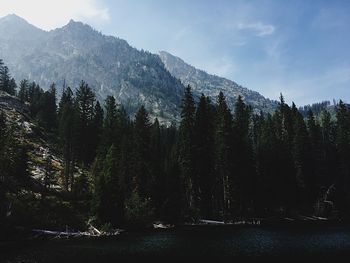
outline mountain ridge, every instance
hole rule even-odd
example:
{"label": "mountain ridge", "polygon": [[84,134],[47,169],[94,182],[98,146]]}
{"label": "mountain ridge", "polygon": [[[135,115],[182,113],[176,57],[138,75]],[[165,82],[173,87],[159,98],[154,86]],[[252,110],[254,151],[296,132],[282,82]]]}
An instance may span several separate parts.
{"label": "mountain ridge", "polygon": [[[200,78],[197,84],[191,77],[191,82],[187,82],[170,70],[160,55],[137,49],[129,45],[127,41],[117,37],[104,35],[87,24],[71,19],[65,26],[48,31],[42,30],[32,25],[22,18],[16,15],[9,15],[0,19],[0,56],[8,66],[13,76],[18,82],[22,79],[28,79],[37,83],[44,89],[48,89],[53,81],[59,89],[65,84],[76,90],[82,80],[86,81],[93,89],[98,100],[102,101],[109,95],[114,96],[118,102],[124,105],[129,114],[133,115],[139,106],[143,104],[153,117],[158,117],[161,122],[169,124],[179,120],[181,99],[185,85],[191,84],[195,95],[205,94],[213,98],[222,90],[232,108],[237,95],[241,94],[245,98],[248,91],[232,81],[230,85],[216,87],[215,81],[222,78],[205,73],[209,80],[204,83]],[[269,107],[264,108],[259,103],[255,103],[254,98],[246,101],[259,110],[268,111]],[[263,100],[260,93],[257,100]],[[208,84],[214,77],[214,83]],[[225,90],[225,87],[231,87],[231,89]],[[10,28],[11,34],[7,34]],[[193,68],[199,72],[205,72]]]}
{"label": "mountain ridge", "polygon": [[271,112],[276,108],[277,102],[266,98],[257,92],[248,89],[231,80],[212,74],[208,73],[204,70],[198,69],[184,61],[184,60],[165,51],[160,51],[159,55],[168,71],[175,77],[181,80],[184,85],[190,85],[197,94],[203,94],[210,97],[211,99],[215,99],[221,90],[224,93],[228,101],[229,106],[233,109],[237,96],[241,95],[244,100],[253,107],[256,111]]}

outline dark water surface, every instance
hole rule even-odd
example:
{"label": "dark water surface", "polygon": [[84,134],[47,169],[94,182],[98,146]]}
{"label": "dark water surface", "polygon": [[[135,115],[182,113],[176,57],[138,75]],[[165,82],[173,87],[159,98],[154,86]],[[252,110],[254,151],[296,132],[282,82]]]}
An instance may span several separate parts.
{"label": "dark water surface", "polygon": [[216,258],[235,259],[250,259],[257,260],[275,259],[281,262],[305,259],[322,262],[326,260],[336,262],[341,261],[350,262],[350,227],[336,226],[270,227],[246,227],[224,226],[187,226],[163,231],[133,232],[126,232],[116,237],[110,238],[92,238],[61,240],[47,240],[33,241],[18,245],[16,249],[9,249],[0,256],[2,261],[9,262],[116,262],[120,258],[159,258],[174,259],[181,258],[212,259]]}

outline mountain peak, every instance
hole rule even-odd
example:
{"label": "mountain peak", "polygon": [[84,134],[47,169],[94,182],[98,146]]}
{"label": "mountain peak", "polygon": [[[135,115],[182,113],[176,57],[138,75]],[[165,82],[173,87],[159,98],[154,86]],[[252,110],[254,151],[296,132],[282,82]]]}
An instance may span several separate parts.
{"label": "mountain peak", "polygon": [[63,32],[66,31],[76,34],[81,35],[83,35],[87,33],[95,32],[96,30],[91,27],[91,26],[80,21],[76,21],[72,19],[70,19],[68,23],[64,26],[60,28],[54,29],[59,31],[63,30]]}
{"label": "mountain peak", "polygon": [[0,18],[0,41],[1,41],[17,38],[15,37],[21,36],[21,37],[20,41],[24,41],[27,39],[31,41],[33,39],[38,38],[38,35],[44,33],[44,31],[31,24],[23,18],[15,14],[10,14]]}
{"label": "mountain peak", "polygon": [[74,19],[70,19],[67,25],[66,26],[82,25],[83,25],[85,24],[79,21],[75,21]]}
{"label": "mountain peak", "polygon": [[25,19],[15,14],[9,14],[1,18],[0,19],[1,22],[9,22],[14,23],[12,22],[20,23],[24,23],[29,24]]}
{"label": "mountain peak", "polygon": [[93,28],[91,26],[80,21],[75,21],[74,19],[70,19],[69,22],[62,28],[68,28],[81,29],[86,28],[84,29],[89,29],[93,30]]}

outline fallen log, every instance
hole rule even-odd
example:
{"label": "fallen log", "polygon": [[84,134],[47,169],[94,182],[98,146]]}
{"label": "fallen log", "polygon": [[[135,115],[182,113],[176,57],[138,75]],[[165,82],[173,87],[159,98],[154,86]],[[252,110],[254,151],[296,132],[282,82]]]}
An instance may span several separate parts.
{"label": "fallen log", "polygon": [[98,230],[98,229],[91,225],[90,225],[88,231],[81,232],[81,231],[76,232],[72,232],[68,231],[68,229],[65,231],[54,231],[50,230],[34,229],[31,231],[39,234],[51,236],[54,236],[54,238],[59,238],[66,237],[64,238],[73,237],[92,237],[111,236],[115,236],[120,234],[124,230],[118,229],[111,231],[106,232]]}

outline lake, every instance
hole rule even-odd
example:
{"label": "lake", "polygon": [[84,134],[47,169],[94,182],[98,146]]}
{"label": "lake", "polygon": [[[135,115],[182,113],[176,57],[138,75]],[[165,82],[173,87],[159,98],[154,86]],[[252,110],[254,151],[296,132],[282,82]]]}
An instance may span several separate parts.
{"label": "lake", "polygon": [[15,250],[8,249],[6,253],[1,255],[4,262],[108,262],[114,259],[130,257],[139,258],[166,258],[170,259],[181,258],[203,258],[207,259],[216,258],[264,259],[289,260],[295,261],[300,259],[325,260],[341,259],[345,256],[350,256],[350,227],[338,226],[299,226],[287,227],[218,226],[183,226],[167,230],[135,232],[125,232],[114,238],[92,238],[61,240],[39,240],[28,242]]}

